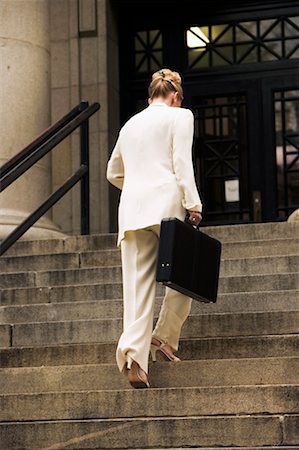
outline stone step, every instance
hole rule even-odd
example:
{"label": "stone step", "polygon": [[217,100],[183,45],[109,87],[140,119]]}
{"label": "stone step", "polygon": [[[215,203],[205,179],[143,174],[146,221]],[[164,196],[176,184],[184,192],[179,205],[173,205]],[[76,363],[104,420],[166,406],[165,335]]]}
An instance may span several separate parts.
{"label": "stone step", "polygon": [[269,240],[271,239],[256,241],[249,241],[233,242],[225,243],[222,247],[222,252],[221,254],[223,258],[236,258],[240,257],[240,255],[244,258],[248,257],[267,256],[273,256],[295,254],[299,255],[299,239],[293,238],[277,239]]}
{"label": "stone step", "polygon": [[[298,356],[299,344],[299,334],[286,335],[242,336],[232,337],[186,338],[180,339],[180,345],[177,355],[183,360],[229,359],[246,358],[288,357]],[[29,347],[13,347],[0,349],[0,367],[27,367],[94,364],[107,363],[115,364],[116,341],[106,343],[68,344]]]}
{"label": "stone step", "polygon": [[202,227],[201,230],[209,235],[218,239],[222,242],[230,242],[243,241],[276,239],[285,238],[299,238],[299,224],[295,222],[291,223],[285,222],[273,222],[271,223],[260,223],[252,224],[232,225],[222,226]]}
{"label": "stone step", "polygon": [[298,412],[298,405],[299,385],[256,385],[250,386],[167,388],[136,389],[130,388],[123,390],[101,390],[66,392],[56,392],[29,394],[6,394],[0,395],[0,421],[8,421],[79,420],[83,417],[87,419],[116,418],[202,416],[248,414],[294,414]]}
{"label": "stone step", "polygon": [[[0,272],[16,272],[25,270],[45,270],[64,269],[118,265],[121,263],[120,250],[114,249],[103,250],[73,253],[55,253],[39,255],[9,256],[0,258]],[[225,243],[222,248],[222,258],[239,258],[241,254],[243,258],[249,257],[266,256],[282,256],[299,254],[299,239],[286,238],[282,239],[261,241],[235,242]]]}
{"label": "stone step", "polygon": [[[26,240],[21,240],[14,244],[5,254],[5,256],[12,255],[26,255],[52,253],[59,253],[95,250],[100,249],[107,249],[116,247],[117,234],[108,233],[110,234],[91,235],[85,236],[71,236],[64,239],[48,239],[32,241]],[[299,223],[277,222],[265,223],[206,227],[201,227],[201,231],[221,240],[222,243],[229,242],[259,240],[269,240],[287,238],[295,239],[299,237]]]}
{"label": "stone step", "polygon": [[[72,301],[122,299],[122,284],[114,282],[106,283],[92,283],[51,287],[47,286],[24,288],[6,288],[0,289],[0,305],[17,305],[43,303],[52,303]],[[218,294],[242,293],[289,290],[299,290],[299,271],[298,273],[282,274],[255,275],[249,276],[225,277],[220,278]],[[164,295],[164,287],[158,284],[157,293],[158,297]]]}
{"label": "stone step", "polygon": [[[89,283],[101,283],[122,282],[122,277],[121,266],[104,267],[42,271],[34,272],[32,271],[26,272],[4,273],[0,274],[0,285],[5,288],[21,287],[37,287],[46,286],[75,285]],[[299,272],[299,255],[289,255],[287,256],[265,257],[251,258],[233,259],[223,260],[220,269],[220,277],[240,276],[289,273]]]}
{"label": "stone step", "polygon": [[[223,259],[234,258],[240,258],[240,254],[244,258],[272,256],[276,256],[299,255],[299,239],[293,238],[287,238],[283,239],[277,239],[262,241],[245,241],[224,243],[222,246],[222,251],[221,255]],[[94,267],[98,266],[120,264],[121,259],[120,256],[120,250],[106,250],[102,251],[92,251],[80,253],[80,267]],[[18,267],[16,263],[16,268]]]}
{"label": "stone step", "polygon": [[[182,361],[176,364],[165,362],[149,363],[149,379],[151,387],[155,388],[198,387],[212,387],[219,386],[226,387],[248,385],[294,385],[299,384],[299,356],[295,357],[236,359]],[[115,363],[113,364],[81,365],[42,367],[16,368],[0,368],[0,383],[2,391],[6,394],[25,394],[36,393],[90,391],[127,389],[130,387],[126,378],[119,371]]]}
{"label": "stone step", "polygon": [[[4,324],[8,323],[13,324],[17,323],[59,321],[72,320],[98,319],[113,318],[121,318],[123,314],[123,300],[111,299],[113,300],[91,301],[86,301],[32,304],[0,307],[0,323]],[[216,303],[207,303],[196,301],[192,301],[192,313],[197,314],[201,313],[228,312],[263,311],[286,310],[295,310],[299,309],[299,290],[290,291],[286,290],[285,291],[224,294],[220,294]],[[155,304],[155,315],[159,313],[163,298],[157,296]]]}
{"label": "stone step", "polygon": [[[101,405],[94,396],[92,404],[94,408],[93,418],[88,420],[81,417],[75,421],[68,421],[8,422],[0,424],[0,450],[41,450],[41,442],[43,450],[60,450],[68,448],[69,450],[90,449],[122,449],[163,448],[199,447],[202,449],[224,447],[231,449],[234,447],[251,449],[276,448],[283,449],[286,445],[289,450],[297,448],[299,416],[294,414],[256,415],[249,416],[244,414],[226,416],[206,416],[154,418],[98,419],[96,417]],[[89,403],[83,399],[83,403],[88,407]]]}
{"label": "stone step", "polygon": [[285,274],[276,274],[256,275],[246,276],[226,277],[220,278],[219,283],[219,293],[249,292],[258,292],[284,290],[294,290],[299,289],[299,273],[293,273]]}
{"label": "stone step", "polygon": [[[18,305],[44,303],[53,303],[70,301],[74,302],[78,301],[93,300],[106,300],[118,298],[118,300],[122,298],[122,283],[103,283],[101,284],[89,284],[68,286],[29,288],[10,288],[0,290],[0,305]],[[158,287],[158,294],[164,292],[164,288],[159,286]]]}
{"label": "stone step", "polygon": [[[80,268],[80,253],[52,253],[54,254],[36,255],[31,255],[4,257],[0,257],[0,273],[6,273],[28,271],[53,270],[69,269],[73,269]],[[106,251],[110,253],[115,253],[118,251]]]}
{"label": "stone step", "polygon": [[229,259],[221,261],[220,276],[225,277],[234,276],[255,275],[283,273],[290,273],[299,272],[299,253],[296,255],[268,257],[245,258],[235,259]]}
{"label": "stone step", "polygon": [[93,250],[115,249],[117,241],[117,234],[111,233],[106,234],[79,236],[71,236],[61,239],[18,240],[4,255],[5,257],[10,256],[32,255],[60,253],[68,253],[81,252]]}
{"label": "stone step", "polygon": [[[25,346],[65,344],[96,342],[106,342],[117,341],[122,331],[122,319],[109,319],[95,320],[87,320],[52,322],[27,323],[11,325],[0,325],[0,331],[4,326],[3,337],[3,343],[0,343],[0,347],[12,346],[16,347]],[[299,311],[291,311],[254,312],[242,313],[220,313],[197,315],[190,315],[182,330],[182,337],[189,338],[199,337],[244,336],[282,334],[297,334],[299,330]]]}

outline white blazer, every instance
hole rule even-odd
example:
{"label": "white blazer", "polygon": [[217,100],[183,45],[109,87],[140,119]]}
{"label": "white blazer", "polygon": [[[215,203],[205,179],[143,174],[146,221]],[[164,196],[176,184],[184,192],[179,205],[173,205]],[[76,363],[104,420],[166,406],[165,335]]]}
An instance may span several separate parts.
{"label": "white blazer", "polygon": [[107,166],[107,178],[111,184],[122,190],[118,213],[119,230],[118,239],[118,246],[125,235],[126,231],[140,229],[159,224],[164,217],[176,217],[184,221],[186,209],[202,212],[202,206],[195,180],[192,159],[192,149],[194,126],[194,120],[193,113],[188,109],[168,106],[164,103],[153,103],[142,111],[136,114],[127,121],[120,131],[119,136]]}

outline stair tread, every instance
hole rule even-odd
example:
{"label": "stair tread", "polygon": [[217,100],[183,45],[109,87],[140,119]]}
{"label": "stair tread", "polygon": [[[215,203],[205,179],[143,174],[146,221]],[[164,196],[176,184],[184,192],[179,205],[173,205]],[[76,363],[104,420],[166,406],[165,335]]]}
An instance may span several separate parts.
{"label": "stair tread", "polygon": [[[187,318],[194,319],[204,318],[208,316],[215,317],[223,316],[221,317],[234,317],[238,316],[242,317],[246,316],[269,315],[276,317],[283,315],[289,315],[293,313],[297,316],[299,313],[299,309],[291,309],[286,311],[285,309],[278,310],[272,311],[255,311],[223,312],[224,311],[198,313],[198,312],[193,313],[191,312]],[[14,324],[15,327],[22,326],[29,326],[36,325],[41,326],[47,324],[53,326],[56,324],[80,323],[91,322],[119,322],[123,317],[97,318],[91,318],[79,319],[69,319],[48,321],[35,321],[19,322]],[[189,324],[187,320],[186,325]],[[298,330],[299,333],[299,327]]]}
{"label": "stair tread", "polygon": [[[282,386],[299,384],[299,356],[291,357],[238,358],[199,360],[186,360],[174,365],[165,362],[149,363],[149,378],[152,388],[166,388],[170,389],[179,388],[219,387],[246,386]],[[127,381],[119,371],[115,363],[107,363],[76,365],[12,368],[0,368],[0,383],[5,394],[15,394],[55,392],[66,392],[120,390],[129,388]]]}
{"label": "stair tread", "polygon": [[[0,396],[0,448],[40,450],[40,441],[44,448],[69,448],[75,450],[83,448],[158,449],[200,448],[237,450],[280,449],[298,450],[299,340],[299,256],[299,225],[282,222],[214,227],[202,227],[203,231],[219,239],[223,243],[219,295],[216,304],[193,302],[192,311],[183,328],[178,354],[183,360],[178,366],[159,361],[149,365],[150,390],[134,390],[119,372],[115,362],[116,344],[122,328],[122,293],[120,251],[116,246],[117,233],[67,237],[62,240],[20,241],[0,259],[1,289],[0,322],[0,382],[3,392]],[[155,319],[164,293],[164,286],[157,287]]]}
{"label": "stair tread", "polygon": [[[39,288],[37,289],[44,288],[50,288],[50,289],[62,286],[64,287],[85,286],[93,285],[112,284],[122,284],[118,281],[114,282],[110,281],[108,282],[95,282],[75,284],[55,285],[50,286],[46,285],[36,286],[31,286],[11,287],[1,287],[1,290],[4,291],[12,289],[22,289]],[[249,278],[259,278],[269,276],[289,275],[291,274],[298,275],[299,271],[297,272],[283,272],[278,274],[274,272],[269,274],[256,274],[248,275],[246,274],[242,275],[238,275],[220,276],[220,279],[225,279],[236,278],[240,279]],[[87,268],[82,270],[94,271],[100,269],[97,267],[95,268]],[[117,268],[118,270],[122,266],[110,266],[114,269]],[[65,271],[73,272],[73,269],[66,269]],[[53,272],[61,273],[61,270],[52,271]],[[21,274],[26,274],[29,272],[18,272]],[[32,271],[31,274],[35,274],[38,272]],[[105,270],[111,268],[109,267],[104,267]],[[81,269],[78,269],[78,273]],[[47,273],[51,271],[46,271]]]}
{"label": "stair tread", "polygon": [[[121,268],[115,267],[108,272],[97,269],[90,269],[89,273],[77,272],[69,272],[73,279],[65,279],[64,273],[57,271],[58,278],[53,280],[49,274],[45,276],[33,272],[26,278],[27,273],[23,279],[21,287],[11,286],[1,286],[2,297],[6,292],[6,295],[13,292],[21,292],[21,289],[35,289],[50,288],[50,290],[57,288],[68,288],[73,289],[78,287],[107,286],[122,286],[121,279]],[[273,290],[278,289],[299,289],[299,282],[298,284],[299,273],[295,267],[290,271],[285,270],[278,272],[229,275],[219,276],[219,293],[227,292],[227,289],[236,284],[237,290],[233,286],[233,293],[239,290],[243,293],[245,288],[251,291],[269,290],[273,284],[273,280],[280,280],[286,287],[273,286]],[[243,282],[253,283],[260,283],[254,290],[254,284],[249,289]],[[92,279],[88,282],[86,278],[93,272],[96,279]],[[10,284],[12,280],[8,280]]]}
{"label": "stair tread", "polygon": [[[27,304],[7,305],[0,306],[0,319],[1,323],[21,323],[32,322],[34,317],[34,322],[48,322],[66,320],[64,319],[74,320],[80,317],[85,320],[91,318],[99,319],[103,318],[121,318],[123,315],[123,299],[117,299],[105,300],[89,299],[74,301],[49,302],[47,296],[44,302]],[[299,290],[286,290],[282,291],[255,293],[247,293],[219,294],[219,298],[215,304],[206,304],[202,302],[193,301],[191,312],[194,313],[199,312],[203,314],[209,314],[215,312],[226,312],[291,310],[299,309]],[[163,300],[163,296],[157,296],[155,302],[155,315],[158,314]]]}
{"label": "stair tread", "polygon": [[[148,389],[133,389],[127,381],[125,388],[99,389],[89,389],[59,390],[31,392],[4,393],[0,393],[0,404],[6,400],[11,399],[17,399],[21,397],[29,399],[36,397],[39,401],[41,397],[63,397],[70,398],[96,394],[105,396],[113,402],[111,396],[130,395],[133,397],[142,396],[153,397],[153,401],[155,401],[159,404],[161,399],[157,398],[157,394],[166,396],[170,394],[187,395],[201,394],[206,395],[216,395],[224,392],[233,395],[234,391],[241,393],[247,393],[251,394],[257,391],[266,392],[278,392],[287,393],[288,391],[295,394],[293,399],[288,396],[293,405],[291,411],[284,411],[285,413],[294,414],[298,414],[296,401],[299,393],[299,383],[261,384],[248,385],[244,384],[240,385],[198,386],[190,386],[156,387],[152,386]],[[160,416],[176,416],[176,413],[170,410]],[[149,416],[154,416],[156,414],[144,411],[139,417]],[[263,414],[264,412],[271,413],[271,411],[265,411],[261,410],[252,412],[252,414]],[[200,414],[197,412],[198,416],[213,415],[212,412]],[[226,412],[222,414],[239,414],[236,412]],[[279,414],[279,411],[272,411],[273,414]],[[119,417],[125,417],[119,411]],[[159,410],[156,417],[160,417]],[[185,416],[182,413],[177,416]],[[217,415],[222,415],[220,411]],[[185,414],[188,416],[194,414]],[[188,400],[192,399],[192,396]]]}
{"label": "stair tread", "polygon": [[[232,336],[286,334],[298,334],[299,310],[289,311],[248,312],[234,313],[191,314],[188,319],[182,330],[182,337],[207,336]],[[121,332],[122,324],[122,319],[90,319],[88,320],[79,320],[55,322],[39,322],[16,324],[11,327],[8,325],[0,325],[0,329],[6,338],[7,344],[1,346],[14,346],[39,344],[75,343],[84,342],[105,342],[117,340]]]}
{"label": "stair tread", "polygon": [[26,394],[10,394],[0,395],[0,420],[10,421],[15,420],[35,420],[80,419],[83,411],[84,418],[104,418],[111,417],[120,418],[151,417],[204,416],[230,414],[298,414],[298,403],[299,385],[256,385],[258,386],[201,387],[134,389],[130,387],[123,390],[94,390],[70,392],[57,392]]}
{"label": "stair tread", "polygon": [[[268,357],[275,356],[279,357],[283,354],[286,356],[297,356],[299,344],[299,333],[297,334],[291,334],[263,336],[213,337],[199,337],[181,339],[178,354],[182,359],[197,360],[232,358],[247,358]],[[75,364],[82,364],[115,363],[115,358],[116,342],[108,342],[106,343],[94,343],[62,344],[41,346],[0,348],[0,367],[24,367],[57,366]]]}
{"label": "stair tread", "polygon": [[[113,252],[120,253],[120,248],[116,247],[100,249],[102,248],[95,249],[75,250],[65,250],[54,253],[49,251],[45,251],[44,253],[39,253],[32,255],[32,253],[24,254],[9,254],[8,252],[1,256],[1,260],[24,258],[26,259],[29,256],[43,257],[47,256],[52,257],[61,256],[61,257],[66,255],[68,256],[72,255],[85,254],[89,255],[95,253],[108,253]],[[263,238],[259,239],[241,240],[225,241],[221,244],[223,248],[231,246],[242,246],[246,245],[251,246],[266,246],[274,244],[275,245],[290,243],[296,247],[299,243],[299,236],[282,236],[278,238],[271,238],[271,237],[267,239]],[[26,241],[26,246],[31,242],[42,242],[42,239],[37,241]],[[24,241],[20,241],[19,244],[24,245]],[[18,246],[18,243],[14,245]]]}
{"label": "stair tread", "polygon": [[[260,315],[266,315],[270,314],[273,315],[280,314],[299,313],[297,309],[288,310],[280,309],[282,310],[268,311],[248,311],[230,312],[232,311],[227,312],[217,311],[218,312],[191,313],[188,317],[192,318],[193,317],[204,317],[208,315],[211,316],[229,316]],[[92,321],[90,322],[99,321],[119,321],[122,317],[114,317],[110,318],[105,318],[97,319],[93,318],[83,319],[67,320],[50,322],[51,324],[55,323],[68,322],[87,322]],[[47,321],[41,322],[37,322],[33,321],[34,322],[21,322],[15,325],[24,325],[41,324],[50,323]]]}
{"label": "stair tread", "polygon": [[[40,450],[40,442],[43,442],[44,449],[51,448],[59,450],[66,447],[70,449],[89,448],[97,449],[102,448],[134,449],[159,448],[197,448],[199,441],[202,448],[216,449],[220,448],[254,450],[274,447],[283,449],[285,444],[289,450],[299,447],[292,445],[292,437],[291,433],[293,423],[298,417],[294,415],[284,415],[283,422],[279,415],[254,415],[250,417],[243,414],[237,416],[221,415],[217,417],[213,416],[173,417],[158,418],[96,419],[81,419],[74,421],[67,420],[55,421],[40,421],[35,424],[35,433],[30,432],[32,428],[32,423],[27,421],[1,424],[3,449],[7,450],[10,446],[12,433],[14,437],[14,443],[18,448],[34,450]],[[282,426],[287,434],[282,442]]]}
{"label": "stair tread", "polygon": [[[121,262],[117,263],[119,264],[103,265],[87,266],[72,268],[67,268],[63,269],[59,268],[55,269],[44,269],[38,270],[32,269],[12,272],[2,273],[2,275],[10,275],[33,274],[54,273],[58,273],[63,272],[68,273],[81,271],[105,270],[110,269],[121,268]],[[299,253],[295,252],[290,254],[285,255],[281,255],[261,256],[263,255],[240,257],[229,257],[221,260],[222,264],[234,262],[236,263],[245,261],[246,262],[263,261],[270,262],[289,259],[296,261],[299,259]]]}

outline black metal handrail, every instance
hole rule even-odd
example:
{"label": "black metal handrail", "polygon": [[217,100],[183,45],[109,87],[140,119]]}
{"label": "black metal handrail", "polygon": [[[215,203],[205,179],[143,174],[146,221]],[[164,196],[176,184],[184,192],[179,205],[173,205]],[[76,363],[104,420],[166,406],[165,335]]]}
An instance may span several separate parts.
{"label": "black metal handrail", "polygon": [[52,194],[14,230],[0,243],[0,257],[15,242],[81,179],[81,234],[89,234],[89,129],[89,119],[100,107],[99,103],[94,103],[90,105],[86,102],[81,102],[65,116],[45,131],[35,140],[7,162],[0,169],[0,193],[10,185],[44,156],[48,153],[76,129],[80,126],[80,168],[58,189]]}

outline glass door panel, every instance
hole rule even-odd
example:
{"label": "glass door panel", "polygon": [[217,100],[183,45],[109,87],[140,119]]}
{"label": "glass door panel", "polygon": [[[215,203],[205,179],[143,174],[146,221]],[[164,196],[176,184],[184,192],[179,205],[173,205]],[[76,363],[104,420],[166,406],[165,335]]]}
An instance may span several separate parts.
{"label": "glass door panel", "polygon": [[205,206],[204,216],[206,222],[232,223],[241,222],[250,221],[248,186],[248,156],[247,133],[247,104],[245,95],[232,95],[205,98],[207,97],[198,98],[193,109],[195,113],[195,154],[197,178],[199,182],[199,187],[203,197]]}
{"label": "glass door panel", "polygon": [[299,207],[299,90],[277,90],[274,94],[275,124],[276,165],[277,187],[277,212],[279,218],[284,219],[288,217],[293,211]]}

